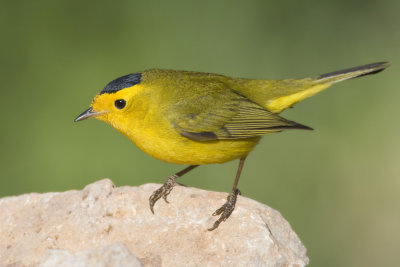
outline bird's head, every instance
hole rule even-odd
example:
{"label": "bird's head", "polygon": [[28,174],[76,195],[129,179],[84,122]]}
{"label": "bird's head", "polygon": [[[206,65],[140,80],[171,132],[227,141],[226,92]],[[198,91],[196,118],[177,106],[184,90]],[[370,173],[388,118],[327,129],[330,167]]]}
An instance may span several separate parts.
{"label": "bird's head", "polygon": [[140,90],[140,86],[142,75],[141,73],[135,73],[120,77],[107,84],[101,92],[95,96],[89,108],[79,115],[74,121],[77,122],[93,117],[111,124],[112,125],[117,128],[125,119],[130,117],[128,115],[132,108],[135,97]]}

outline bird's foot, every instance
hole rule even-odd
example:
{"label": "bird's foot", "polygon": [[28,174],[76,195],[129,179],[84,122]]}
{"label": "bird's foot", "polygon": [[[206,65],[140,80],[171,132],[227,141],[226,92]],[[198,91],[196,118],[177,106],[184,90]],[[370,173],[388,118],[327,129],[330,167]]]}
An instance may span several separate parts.
{"label": "bird's foot", "polygon": [[167,197],[170,193],[175,185],[177,184],[176,180],[179,176],[175,174],[170,177],[167,180],[160,188],[153,192],[149,199],[150,209],[154,215],[154,211],[153,208],[156,202],[162,197],[165,201],[167,203],[169,203],[167,199]]}
{"label": "bird's foot", "polygon": [[212,227],[207,230],[211,231],[217,229],[219,225],[219,224],[227,219],[232,213],[235,207],[237,196],[241,194],[238,188],[236,190],[229,194],[227,198],[227,200],[220,208],[215,211],[212,215],[215,216],[222,214],[218,220],[216,221]]}

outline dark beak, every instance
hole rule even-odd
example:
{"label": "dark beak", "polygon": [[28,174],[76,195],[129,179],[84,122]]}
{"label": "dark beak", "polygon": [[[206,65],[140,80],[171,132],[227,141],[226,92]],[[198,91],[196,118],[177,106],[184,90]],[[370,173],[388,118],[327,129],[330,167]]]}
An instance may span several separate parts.
{"label": "dark beak", "polygon": [[90,107],[78,116],[77,117],[74,121],[75,122],[81,121],[92,117],[95,117],[101,114],[100,112],[92,111],[94,110]]}

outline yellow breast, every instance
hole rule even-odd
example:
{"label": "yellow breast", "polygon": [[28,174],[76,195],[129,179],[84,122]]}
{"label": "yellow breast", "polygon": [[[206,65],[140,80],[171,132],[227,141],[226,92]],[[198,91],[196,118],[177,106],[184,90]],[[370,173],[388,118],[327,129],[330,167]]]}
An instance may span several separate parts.
{"label": "yellow breast", "polygon": [[126,136],[142,150],[148,154],[156,158],[170,163],[190,165],[198,165],[216,163],[222,163],[246,156],[254,147],[258,142],[260,137],[244,139],[228,140],[204,141],[202,142],[189,139],[180,135],[178,131],[166,120],[152,114],[148,114],[143,120],[135,120],[129,121],[125,118],[121,118],[121,121],[114,121],[113,126]]}

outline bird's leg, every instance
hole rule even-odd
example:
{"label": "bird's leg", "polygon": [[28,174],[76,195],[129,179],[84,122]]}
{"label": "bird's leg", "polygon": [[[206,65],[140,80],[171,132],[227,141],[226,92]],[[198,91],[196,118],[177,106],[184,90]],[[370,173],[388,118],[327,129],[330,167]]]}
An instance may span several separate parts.
{"label": "bird's leg", "polygon": [[175,185],[177,184],[176,179],[182,176],[193,169],[199,165],[192,165],[187,167],[181,171],[169,177],[165,183],[160,188],[153,192],[149,199],[150,209],[154,215],[154,212],[153,207],[158,200],[159,200],[162,196],[166,203],[170,203],[167,201],[167,197],[172,190]]}
{"label": "bird's leg", "polygon": [[215,211],[212,215],[215,216],[222,214],[219,219],[215,221],[214,225],[210,228],[207,230],[211,231],[217,228],[221,222],[225,221],[231,214],[233,211],[235,207],[237,196],[240,195],[240,191],[237,187],[238,183],[244,163],[246,158],[241,158],[239,164],[236,176],[232,190],[232,192],[228,195],[227,200],[220,208]]}

